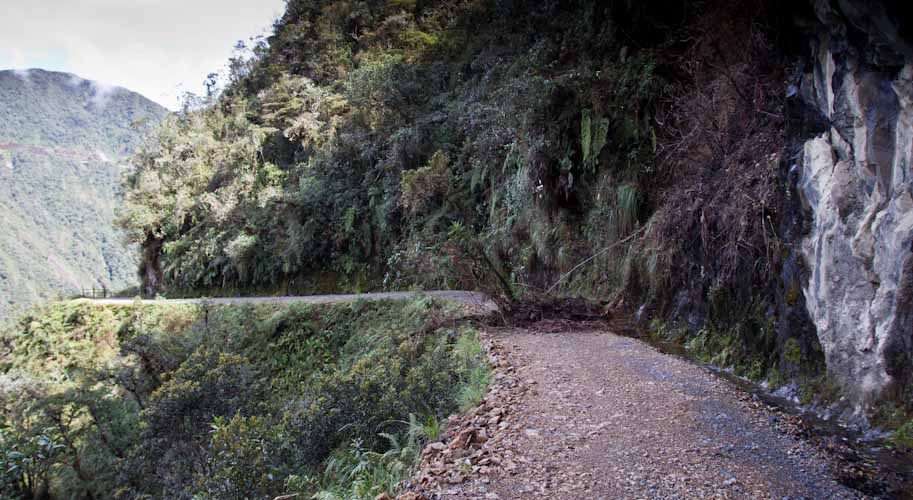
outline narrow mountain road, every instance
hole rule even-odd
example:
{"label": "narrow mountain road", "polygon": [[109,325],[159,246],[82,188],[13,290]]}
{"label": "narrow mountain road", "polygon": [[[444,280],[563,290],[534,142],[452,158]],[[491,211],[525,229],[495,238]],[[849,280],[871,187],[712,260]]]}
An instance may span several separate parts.
{"label": "narrow mountain road", "polygon": [[[465,291],[425,291],[423,292],[386,292],[340,295],[281,296],[242,297],[203,298],[181,299],[145,299],[140,302],[147,304],[199,304],[203,303],[216,304],[244,304],[304,302],[316,304],[346,302],[362,299],[367,300],[392,299],[400,299],[412,297],[416,295],[424,295],[451,300],[470,306],[475,306],[487,311],[494,309],[494,305],[484,293]],[[101,305],[129,305],[134,303],[136,299],[124,298],[110,298],[108,299],[80,299],[76,301],[85,301]]]}
{"label": "narrow mountain road", "polygon": [[442,498],[529,499],[864,499],[862,495],[837,483],[830,474],[828,462],[811,445],[780,430],[780,419],[725,381],[684,360],[663,354],[639,341],[599,331],[562,331],[539,328],[535,331],[520,329],[495,330],[487,335],[503,348],[510,363],[507,373],[499,373],[495,387],[521,387],[510,397],[489,396],[477,414],[496,416],[504,405],[507,413],[497,431],[491,428],[474,456],[490,457],[481,464],[499,463],[497,470],[477,466],[483,473],[470,475],[467,481],[443,479],[433,493]]}
{"label": "narrow mountain road", "polygon": [[[590,328],[571,326],[562,322],[542,322],[533,329],[515,328],[490,329],[483,335],[499,347],[499,368],[493,388],[481,407],[461,418],[476,436],[482,429],[487,437],[471,444],[429,445],[433,452],[422,475],[438,485],[427,492],[444,499],[761,499],[789,500],[810,499],[860,499],[866,497],[835,482],[829,470],[829,463],[812,445],[783,431],[779,415],[768,411],[728,382],[683,359],[663,354],[641,341]],[[341,295],[152,300],[143,303],[202,303],[225,304],[305,302],[312,303],[344,302],[360,299],[396,299],[414,296],[417,291]],[[487,311],[495,308],[483,293],[457,291],[420,292]],[[103,299],[90,301],[97,304],[129,305],[132,299]],[[453,463],[449,473],[445,462]]]}

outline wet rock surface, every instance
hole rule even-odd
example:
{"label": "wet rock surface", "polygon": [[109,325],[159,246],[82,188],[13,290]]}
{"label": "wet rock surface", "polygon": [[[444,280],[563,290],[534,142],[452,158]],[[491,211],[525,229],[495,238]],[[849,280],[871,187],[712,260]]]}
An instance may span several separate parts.
{"label": "wet rock surface", "polygon": [[713,499],[761,498],[854,499],[867,497],[838,483],[832,474],[833,464],[816,448],[796,435],[789,419],[768,411],[764,405],[703,369],[684,360],[661,353],[639,341],[596,330],[551,329],[545,328],[492,330],[485,335],[497,373],[492,390],[481,406],[464,416],[452,419],[445,438],[424,448],[422,466],[407,498],[498,498]]}

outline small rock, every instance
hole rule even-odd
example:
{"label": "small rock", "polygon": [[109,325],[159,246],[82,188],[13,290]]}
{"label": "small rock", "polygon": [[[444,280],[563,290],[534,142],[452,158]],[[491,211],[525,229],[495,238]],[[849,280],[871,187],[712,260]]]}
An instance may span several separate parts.
{"label": "small rock", "polygon": [[450,449],[462,449],[467,447],[472,441],[477,431],[473,428],[468,428],[459,432],[458,436],[451,442]]}
{"label": "small rock", "polygon": [[422,494],[414,492],[407,492],[399,495],[395,500],[429,500],[428,497]]}

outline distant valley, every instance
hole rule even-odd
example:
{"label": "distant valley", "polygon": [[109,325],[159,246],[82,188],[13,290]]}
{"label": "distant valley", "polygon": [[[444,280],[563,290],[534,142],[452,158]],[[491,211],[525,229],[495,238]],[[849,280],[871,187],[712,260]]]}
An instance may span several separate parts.
{"label": "distant valley", "polygon": [[119,290],[135,285],[136,266],[133,249],[128,248],[113,222],[120,194],[121,175],[141,140],[167,112],[164,108],[140,95],[121,88],[105,86],[70,74],[37,70],[0,72],[0,236],[0,319],[10,315],[13,308],[56,296],[67,296],[92,287]]}

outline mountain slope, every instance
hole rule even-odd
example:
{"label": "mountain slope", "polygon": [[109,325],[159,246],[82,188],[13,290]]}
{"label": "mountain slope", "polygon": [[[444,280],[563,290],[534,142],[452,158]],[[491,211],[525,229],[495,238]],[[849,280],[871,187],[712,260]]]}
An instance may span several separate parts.
{"label": "mountain slope", "polygon": [[133,255],[112,223],[119,196],[121,173],[145,132],[160,121],[166,110],[148,99],[124,89],[104,86],[69,74],[37,70],[0,72],[0,228],[0,318],[6,317],[11,306],[29,303],[58,294],[70,294],[82,287],[103,286],[111,290],[130,286],[134,282],[135,268]]}
{"label": "mountain slope", "polygon": [[234,60],[227,90],[212,106],[171,118],[155,143],[138,155],[136,172],[127,179],[124,227],[142,250],[146,293],[213,295],[228,291],[310,293],[336,276],[339,288],[481,288],[508,299],[527,294],[580,295],[608,303],[620,318],[637,318],[656,335],[682,344],[705,360],[799,397],[791,379],[808,388],[838,386],[845,396],[842,414],[897,423],[913,412],[913,176],[910,172],[913,110],[913,43],[895,2],[754,0],[693,2],[544,2],[532,0],[390,1],[290,0],[268,43],[257,46],[251,60]]}

